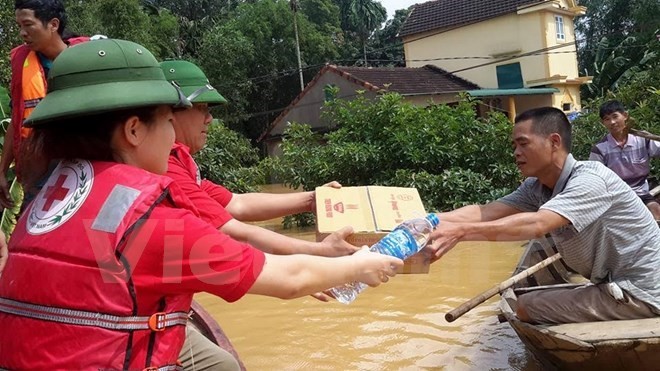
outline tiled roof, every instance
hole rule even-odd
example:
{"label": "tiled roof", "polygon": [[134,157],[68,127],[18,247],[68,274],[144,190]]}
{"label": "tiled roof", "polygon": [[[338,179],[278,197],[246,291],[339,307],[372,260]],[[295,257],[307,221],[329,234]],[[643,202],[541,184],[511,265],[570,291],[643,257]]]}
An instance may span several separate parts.
{"label": "tiled roof", "polygon": [[376,67],[372,68],[362,67],[349,67],[330,65],[325,65],[307,86],[269,126],[263,134],[259,137],[258,142],[264,140],[280,122],[317,83],[322,75],[326,73],[334,73],[347,80],[368,90],[377,92],[383,89],[404,95],[416,95],[452,93],[481,89],[478,85],[461,78],[433,65],[428,65],[418,68],[390,67]]}
{"label": "tiled roof", "polygon": [[469,90],[479,89],[479,86],[452,74],[436,66],[429,65],[418,68],[390,67],[392,68],[382,67],[375,68],[357,67],[329,66],[333,71],[347,78],[353,78],[355,82],[362,85],[371,90],[377,90],[384,89],[404,95],[432,94],[458,92]]}
{"label": "tiled roof", "polygon": [[519,7],[544,2],[547,0],[436,0],[414,5],[412,10],[399,32],[399,36],[401,37],[434,30],[446,28],[454,28],[458,26],[479,22],[506,14],[515,12]]}

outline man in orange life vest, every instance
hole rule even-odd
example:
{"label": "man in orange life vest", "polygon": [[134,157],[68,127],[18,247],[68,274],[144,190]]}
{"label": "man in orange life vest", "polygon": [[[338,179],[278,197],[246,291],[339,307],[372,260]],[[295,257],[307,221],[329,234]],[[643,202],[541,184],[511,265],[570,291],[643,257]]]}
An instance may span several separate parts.
{"label": "man in orange life vest", "polygon": [[12,75],[10,87],[11,95],[11,124],[7,129],[2,155],[0,159],[0,206],[5,207],[10,207],[14,205],[9,193],[7,178],[7,172],[13,160],[17,160],[16,173],[20,182],[29,170],[20,166],[20,150],[22,142],[30,133],[28,128],[23,127],[22,123],[29,116],[36,105],[46,94],[46,78],[53,60],[64,50],[69,46],[90,40],[86,37],[66,37],[65,30],[67,19],[64,6],[61,0],[15,0],[15,17],[20,29],[20,35],[25,43],[11,50],[11,63]]}

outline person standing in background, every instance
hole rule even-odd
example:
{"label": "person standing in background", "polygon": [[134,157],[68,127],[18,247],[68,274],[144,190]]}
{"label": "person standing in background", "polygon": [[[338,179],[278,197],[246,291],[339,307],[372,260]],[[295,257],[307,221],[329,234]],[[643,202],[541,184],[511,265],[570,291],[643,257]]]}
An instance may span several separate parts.
{"label": "person standing in background", "polygon": [[[11,124],[7,130],[0,163],[0,205],[5,208],[13,207],[14,202],[9,193],[9,186],[7,178],[7,172],[12,162],[16,160],[15,174],[23,186],[30,181],[35,181],[34,175],[26,164],[21,164],[22,141],[30,135],[30,129],[23,127],[23,122],[46,94],[47,86],[47,76],[53,62],[66,47],[89,41],[89,37],[69,37],[66,33],[67,18],[64,6],[61,0],[15,0],[15,14],[21,38],[25,43],[11,50],[11,81],[10,85],[11,105]],[[32,193],[28,191],[26,196]]]}

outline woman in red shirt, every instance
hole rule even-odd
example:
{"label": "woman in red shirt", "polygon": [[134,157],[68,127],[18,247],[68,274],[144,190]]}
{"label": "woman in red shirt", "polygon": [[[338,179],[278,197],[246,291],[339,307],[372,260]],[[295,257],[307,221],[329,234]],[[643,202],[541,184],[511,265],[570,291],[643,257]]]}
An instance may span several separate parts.
{"label": "woman in red shirt", "polygon": [[187,198],[165,174],[174,137],[172,107],[191,105],[182,93],[166,81],[153,55],[141,45],[121,40],[100,40],[69,48],[58,57],[51,71],[48,93],[25,123],[33,128],[32,145],[44,156],[34,162],[63,159],[21,218],[10,241],[8,262],[0,278],[0,369],[109,369],[178,368],[177,359],[183,340],[187,313],[194,293],[204,291],[234,302],[247,293],[290,299],[312,294],[345,283],[359,281],[375,286],[392,276],[403,261],[364,250],[347,257],[329,258],[304,255],[277,256],[266,254],[219,232],[186,207]]}

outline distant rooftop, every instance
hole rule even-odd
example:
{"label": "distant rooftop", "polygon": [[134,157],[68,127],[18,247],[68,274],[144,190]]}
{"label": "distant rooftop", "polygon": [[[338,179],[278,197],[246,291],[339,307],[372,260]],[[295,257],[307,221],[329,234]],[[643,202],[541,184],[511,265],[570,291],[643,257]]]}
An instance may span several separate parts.
{"label": "distant rooftop", "polygon": [[479,22],[517,11],[518,7],[545,2],[547,0],[436,0],[428,2],[414,5],[412,10],[399,32],[399,36],[402,37],[439,29],[448,28],[452,28],[463,25]]}
{"label": "distant rooftop", "polygon": [[360,84],[371,90],[377,90],[384,89],[398,93],[402,95],[421,94],[447,93],[478,89],[480,88],[478,85],[461,78],[433,65],[428,65],[418,68],[390,67],[380,67],[374,68],[360,67],[328,66],[330,70],[345,77],[350,77],[354,78],[356,83]]}

